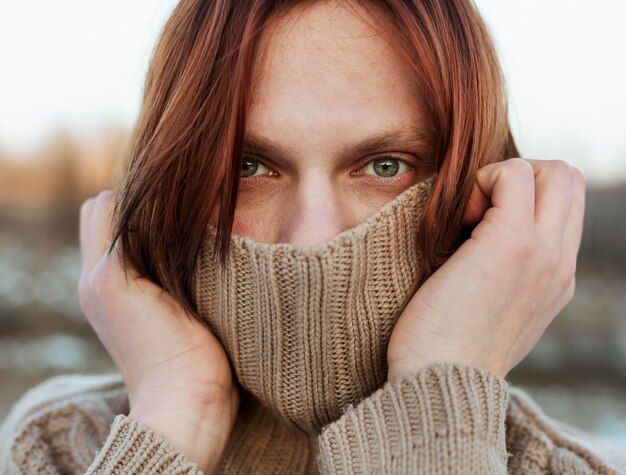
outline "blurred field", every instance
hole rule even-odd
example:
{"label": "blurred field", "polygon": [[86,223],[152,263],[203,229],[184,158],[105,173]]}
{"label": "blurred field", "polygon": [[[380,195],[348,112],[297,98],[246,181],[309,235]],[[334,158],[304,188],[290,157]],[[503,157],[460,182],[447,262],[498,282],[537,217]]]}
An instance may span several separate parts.
{"label": "blurred field", "polygon": [[[0,421],[10,406],[27,389],[38,382],[58,373],[98,373],[116,370],[82,315],[77,302],[76,287],[81,265],[78,244],[78,207],[85,198],[111,186],[120,172],[128,141],[127,131],[111,129],[96,138],[79,142],[67,135],[58,136],[34,157],[9,157],[0,153],[0,382]],[[510,373],[508,380],[528,390],[547,413],[571,424],[626,445],[626,187],[626,183],[606,188],[589,185],[584,235],[579,261],[576,297],[555,320],[526,360]]]}

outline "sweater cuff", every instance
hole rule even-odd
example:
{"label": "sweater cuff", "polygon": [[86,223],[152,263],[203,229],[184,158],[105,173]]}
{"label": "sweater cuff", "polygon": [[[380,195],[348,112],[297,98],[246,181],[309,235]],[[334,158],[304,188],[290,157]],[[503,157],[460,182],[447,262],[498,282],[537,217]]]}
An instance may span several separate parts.
{"label": "sweater cuff", "polygon": [[430,474],[475,473],[507,473],[507,461],[505,421],[508,403],[508,383],[502,378],[483,369],[452,363],[437,363],[385,385],[355,407],[349,406],[340,419],[326,426],[319,437],[319,462],[322,473],[426,473]]}
{"label": "sweater cuff", "polygon": [[86,473],[91,474],[116,474],[120,473],[129,474],[182,474],[203,475],[196,463],[190,461],[177,449],[156,432],[139,422],[134,420],[123,414],[119,414],[114,419],[108,436],[104,444],[98,451],[93,462]]}

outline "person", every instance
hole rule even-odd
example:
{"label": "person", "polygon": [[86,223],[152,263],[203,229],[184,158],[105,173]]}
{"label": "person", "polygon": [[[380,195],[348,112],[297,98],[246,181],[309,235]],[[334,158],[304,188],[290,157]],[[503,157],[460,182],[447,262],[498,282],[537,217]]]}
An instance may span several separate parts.
{"label": "person", "polygon": [[580,171],[561,160],[521,159],[509,129],[504,83],[486,27],[471,0],[291,1],[180,0],[164,29],[152,57],[124,184],[85,201],[80,210],[80,238],[83,267],[78,286],[81,309],[118,368],[119,375],[59,375],[29,390],[13,407],[0,432],[0,473],[520,473],[626,473],[626,450],[548,417],[528,394],[505,379],[574,294],[576,261],[582,235],[585,182]]}

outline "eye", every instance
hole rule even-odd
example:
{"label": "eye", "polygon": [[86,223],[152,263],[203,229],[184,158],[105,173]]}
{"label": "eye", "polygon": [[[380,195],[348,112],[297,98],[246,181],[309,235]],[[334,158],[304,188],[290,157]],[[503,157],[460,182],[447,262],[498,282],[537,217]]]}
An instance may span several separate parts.
{"label": "eye", "polygon": [[259,171],[258,175],[275,175],[276,173],[271,170],[267,167],[255,159],[247,158],[243,158],[241,168],[240,177],[247,177],[256,176]]}
{"label": "eye", "polygon": [[412,168],[408,164],[401,160],[390,157],[386,157],[373,160],[363,167],[363,172],[367,174],[374,175],[385,178],[392,177],[405,172]]}

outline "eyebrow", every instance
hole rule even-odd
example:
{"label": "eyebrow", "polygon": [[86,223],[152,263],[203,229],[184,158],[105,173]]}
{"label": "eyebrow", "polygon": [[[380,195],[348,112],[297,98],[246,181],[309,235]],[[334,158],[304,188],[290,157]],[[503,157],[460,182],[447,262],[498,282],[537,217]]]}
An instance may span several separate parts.
{"label": "eyebrow", "polygon": [[[394,149],[401,148],[413,150],[431,146],[432,142],[431,135],[422,127],[410,125],[391,131],[383,131],[372,135],[357,143],[351,144],[344,146],[340,153],[342,160],[355,155],[367,155],[382,151],[386,149]],[[289,154],[286,150],[279,145],[263,137],[257,136],[251,133],[246,133],[243,142],[243,151],[248,153],[270,155],[275,158],[277,162],[282,162]]]}

